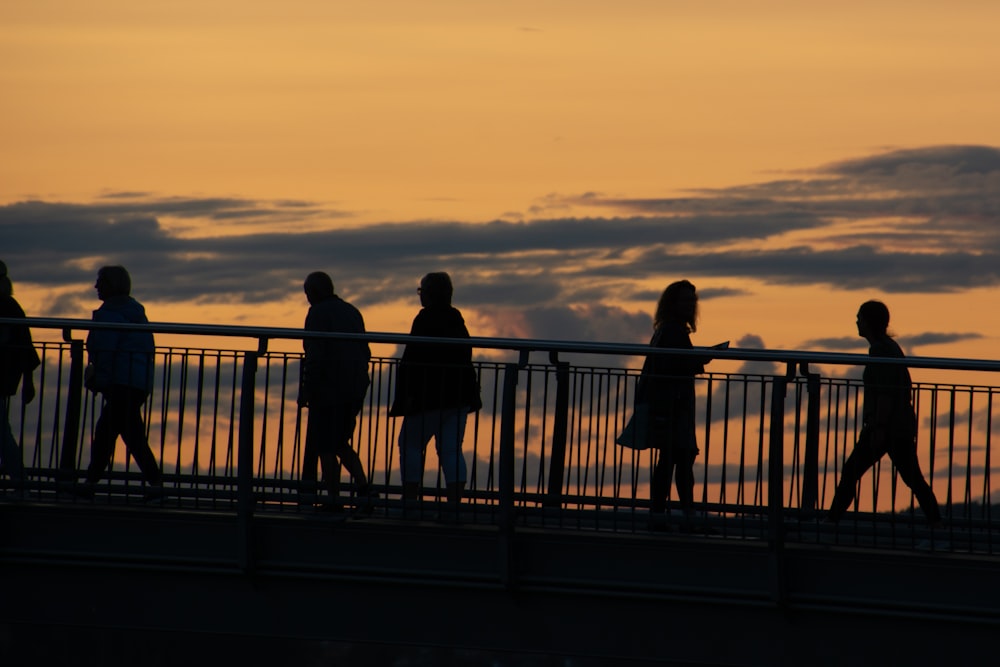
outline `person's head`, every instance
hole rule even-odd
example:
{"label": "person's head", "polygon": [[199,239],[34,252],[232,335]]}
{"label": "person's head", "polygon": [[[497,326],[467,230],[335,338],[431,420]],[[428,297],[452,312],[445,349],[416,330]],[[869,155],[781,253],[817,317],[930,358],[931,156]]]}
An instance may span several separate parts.
{"label": "person's head", "polygon": [[13,296],[13,291],[12,282],[8,276],[4,274],[5,275],[0,275],[0,296]]}
{"label": "person's head", "polygon": [[99,299],[104,300],[110,297],[129,296],[131,289],[131,281],[129,273],[123,266],[117,265],[113,266],[105,266],[99,269],[95,285]]}
{"label": "person's head", "polygon": [[687,280],[680,280],[668,285],[659,298],[654,318],[654,327],[658,328],[668,321],[679,321],[685,324],[690,332],[696,331],[696,327],[698,315],[698,298],[695,286]]}
{"label": "person's head", "polygon": [[874,338],[887,336],[890,317],[889,311],[886,305],[879,301],[871,300],[862,304],[859,309],[857,315],[858,335],[867,338]]}
{"label": "person's head", "polygon": [[426,274],[421,281],[419,291],[421,303],[424,307],[433,306],[450,306],[453,293],[453,286],[449,274],[445,272],[435,272]]}
{"label": "person's head", "polygon": [[334,284],[330,276],[324,272],[313,272],[308,275],[303,286],[304,291],[310,304],[314,304],[326,299],[334,295]]}

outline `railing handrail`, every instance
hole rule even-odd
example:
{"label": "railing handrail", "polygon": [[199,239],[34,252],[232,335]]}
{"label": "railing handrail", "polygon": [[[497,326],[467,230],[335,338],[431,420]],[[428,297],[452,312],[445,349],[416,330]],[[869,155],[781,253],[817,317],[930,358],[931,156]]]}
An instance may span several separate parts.
{"label": "railing handrail", "polygon": [[[407,333],[371,332],[360,334],[307,331],[301,328],[154,322],[144,324],[91,321],[86,319],[28,317],[23,319],[0,318],[2,324],[26,324],[31,328],[60,329],[67,334],[73,330],[110,329],[115,330],[134,330],[181,335],[212,336],[261,340],[319,338],[362,340],[375,343],[403,344],[414,342],[468,344],[475,348],[509,350],[521,352],[578,353],[632,356],[643,356],[663,354],[690,356],[709,356],[713,359],[804,364],[810,363],[861,366],[871,362],[871,357],[866,354],[839,353],[777,349],[717,348],[696,346],[690,350],[655,348],[639,343],[615,343],[493,337],[472,337],[468,339],[437,338],[414,336]],[[1000,372],[1000,361],[964,358],[909,356],[904,359],[880,358],[879,364],[903,365],[913,368],[992,372]]]}

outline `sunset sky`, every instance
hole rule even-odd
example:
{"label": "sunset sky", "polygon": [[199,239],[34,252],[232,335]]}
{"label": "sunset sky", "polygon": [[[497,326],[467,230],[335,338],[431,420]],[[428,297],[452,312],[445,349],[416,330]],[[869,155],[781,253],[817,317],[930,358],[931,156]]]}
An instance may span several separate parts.
{"label": "sunset sky", "polygon": [[312,270],[328,270],[342,295],[363,310],[370,331],[406,332],[418,307],[415,287],[427,271],[447,270],[456,282],[455,300],[474,335],[635,342],[648,341],[655,298],[668,282],[687,277],[702,291],[702,319],[695,344],[864,352],[853,321],[860,302],[881,297],[893,312],[892,328],[910,355],[995,358],[1000,250],[1000,4],[992,1],[696,2],[646,1],[300,0],[35,0],[0,4],[0,249],[28,315],[87,318],[98,304],[92,286],[99,265],[124,263],[152,320],[299,327],[306,311],[301,281]]}

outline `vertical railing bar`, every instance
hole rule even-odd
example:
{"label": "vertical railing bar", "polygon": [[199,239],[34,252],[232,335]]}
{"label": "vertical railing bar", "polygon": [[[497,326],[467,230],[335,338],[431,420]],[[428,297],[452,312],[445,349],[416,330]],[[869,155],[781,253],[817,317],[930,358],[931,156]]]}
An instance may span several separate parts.
{"label": "vertical railing bar", "polygon": [[784,509],[782,504],[784,472],[784,427],[785,401],[787,393],[787,383],[795,376],[795,363],[788,362],[786,375],[773,377],[771,383],[772,389],[769,431],[768,472],[768,539],[772,572],[772,599],[779,605],[784,605],[786,598],[784,575],[784,524],[783,517]]}
{"label": "vertical railing bar", "polygon": [[[524,416],[521,442],[524,454],[521,458],[521,477],[519,486],[519,490],[522,498],[526,498],[528,491],[528,485],[530,474],[528,467],[528,455],[530,438],[531,434],[530,423],[530,419],[532,404],[531,398],[532,392],[532,374],[530,370],[526,368],[524,386],[525,384]],[[526,504],[528,500],[524,500],[522,504]]]}
{"label": "vertical railing bar", "polygon": [[59,472],[56,478],[66,481],[75,481],[77,466],[76,459],[80,449],[77,445],[82,435],[80,431],[83,396],[83,362],[84,342],[80,339],[73,339],[71,331],[67,329],[63,331],[63,339],[70,344],[70,371],[67,391],[66,410],[61,451],[59,462]]}
{"label": "vertical railing bar", "polygon": [[993,553],[992,507],[991,496],[991,466],[992,426],[992,413],[994,390],[988,389],[987,397],[986,437],[984,459],[983,502],[984,518],[986,522],[987,550],[989,554]]}
{"label": "vertical railing bar", "polygon": [[517,385],[520,369],[527,366],[528,354],[526,350],[521,352],[519,362],[504,364],[503,390],[501,408],[500,460],[500,527],[498,541],[500,552],[500,582],[506,587],[512,587],[514,583],[513,535],[515,519],[515,500],[514,496],[515,474],[514,448],[515,444]]}
{"label": "vertical railing bar", "polygon": [[214,356],[214,380],[213,387],[214,391],[212,411],[212,434],[210,444],[209,466],[208,471],[210,479],[211,497],[214,505],[218,500],[218,489],[216,481],[218,472],[217,463],[218,429],[218,420],[219,416],[222,369],[222,354],[217,352]]}
{"label": "vertical railing bar", "polygon": [[247,351],[243,357],[244,361],[240,397],[239,441],[238,446],[238,506],[237,510],[239,533],[238,556],[238,565],[245,574],[253,574],[256,565],[255,558],[253,526],[254,518],[254,480],[253,471],[254,463],[253,448],[255,443],[254,434],[256,386],[255,380],[259,357],[266,353],[267,338],[260,338],[257,351]]}

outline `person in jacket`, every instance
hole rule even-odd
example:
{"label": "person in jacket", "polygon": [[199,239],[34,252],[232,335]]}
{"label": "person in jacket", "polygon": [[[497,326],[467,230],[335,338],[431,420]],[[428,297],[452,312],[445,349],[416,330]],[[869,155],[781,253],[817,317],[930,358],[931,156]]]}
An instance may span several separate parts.
{"label": "person in jacket", "polygon": [[[370,381],[369,372],[370,348],[366,341],[314,338],[303,338],[304,355],[298,405],[309,409],[301,478],[303,485],[300,495],[300,505],[311,506],[316,503],[317,462],[322,465],[324,481],[330,497],[330,504],[325,506],[336,511],[342,509],[339,497],[341,464],[346,466],[356,485],[359,501],[367,503],[371,494],[363,463],[351,444],[357,417],[361,410]],[[308,275],[302,288],[310,305],[303,327],[308,331],[362,334],[366,331],[363,317],[355,307],[335,294],[333,281],[327,273],[315,272]]]}
{"label": "person in jacket", "polygon": [[[0,467],[15,484],[15,491],[23,485],[24,475],[23,454],[10,426],[10,411],[12,400],[20,384],[22,403],[27,404],[34,399],[36,391],[33,379],[33,372],[41,363],[34,347],[29,327],[21,324],[0,324],[0,440]],[[0,263],[2,270],[0,277],[0,318],[24,319],[26,315],[14,297],[11,280],[6,274],[6,266]]]}
{"label": "person in jacket", "polygon": [[[693,530],[694,476],[693,466],[699,452],[695,432],[695,375],[703,372],[707,358],[691,356],[651,355],[645,359],[636,393],[636,403],[647,403],[649,410],[648,436],[651,447],[658,448],[658,458],[652,474],[650,489],[651,514],[650,528],[663,530],[667,527],[665,514],[672,477],[675,481],[680,505],[684,518],[681,529],[687,531]],[[696,331],[698,315],[698,298],[695,286],[686,279],[669,284],[659,298],[654,317],[654,331],[649,346],[658,348],[693,349],[690,334]]]}
{"label": "person in jacket", "polygon": [[[394,399],[389,414],[403,417],[398,440],[404,500],[417,500],[423,474],[425,448],[433,436],[446,485],[448,501],[457,508],[467,481],[467,466],[461,449],[468,414],[482,408],[478,379],[472,361],[472,346],[467,344],[412,342],[405,346],[399,366]],[[410,332],[411,336],[468,339],[470,335],[460,311],[452,306],[453,287],[449,274],[442,272],[428,273],[422,278],[418,292],[422,307],[413,321]]]}
{"label": "person in jacket", "polygon": [[[936,527],[941,525],[941,515],[936,497],[921,473],[916,446],[917,423],[912,401],[912,381],[908,370],[904,365],[868,363],[863,371],[863,387],[862,428],[854,449],[844,464],[841,479],[837,487],[826,518],[828,523],[837,523],[855,499],[857,484],[865,472],[887,453],[904,483],[913,491],[929,525]],[[858,334],[869,342],[869,356],[873,358],[906,358],[901,348],[888,333],[890,314],[886,305],[878,301],[867,301],[860,306],[856,321]]]}
{"label": "person in jacket", "polygon": [[[95,426],[85,487],[81,490],[85,496],[92,494],[94,485],[101,479],[111,463],[119,434],[151,489],[146,493],[156,498],[162,490],[162,477],[160,469],[148,443],[142,409],[153,387],[154,357],[154,340],[152,332],[94,328],[85,340],[89,363],[85,373],[85,387],[101,395],[102,403],[100,415]],[[95,286],[98,298],[104,303],[92,313],[94,323],[121,323],[148,324],[144,306],[131,296],[131,278],[123,266],[105,266],[99,270]]]}

